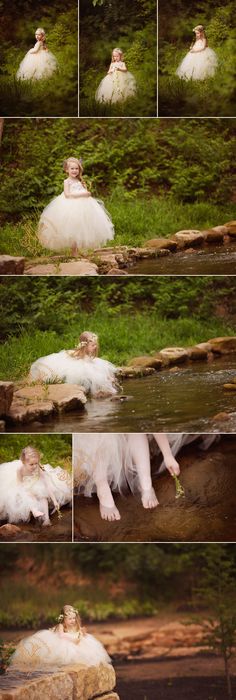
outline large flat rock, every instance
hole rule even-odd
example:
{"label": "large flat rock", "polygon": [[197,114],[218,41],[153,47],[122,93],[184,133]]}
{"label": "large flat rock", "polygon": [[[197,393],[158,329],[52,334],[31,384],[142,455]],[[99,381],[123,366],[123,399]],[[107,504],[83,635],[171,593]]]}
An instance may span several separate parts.
{"label": "large flat rock", "polygon": [[0,416],[5,416],[8,412],[10,408],[12,402],[13,396],[14,386],[13,382],[8,382],[0,381]]}
{"label": "large flat rock", "polygon": [[212,352],[218,354],[227,354],[236,352],[236,336],[230,336],[226,337],[219,337],[212,339],[209,340],[210,347]]}
{"label": "large flat rock", "polygon": [[62,670],[51,673],[41,672],[29,673],[29,669],[24,673],[9,669],[7,673],[0,679],[0,700],[46,700],[88,700],[95,698],[105,698],[108,700],[119,700],[118,694],[113,693],[116,681],[115,672],[113,668],[110,664],[101,664],[98,666],[93,666],[89,667],[81,665],[65,666]]}
{"label": "large flat rock", "polygon": [[12,403],[6,416],[14,423],[25,423],[40,419],[45,418],[55,412],[65,412],[73,410],[83,410],[87,400],[83,388],[77,385],[63,384],[38,384],[25,386],[15,391]]}
{"label": "large flat rock", "polygon": [[26,269],[25,274],[35,276],[35,275],[40,276],[50,275],[59,276],[91,276],[98,275],[98,268],[96,264],[87,260],[81,260],[79,261],[76,260],[68,262],[63,262],[56,264],[55,263],[41,264],[34,265]]}
{"label": "large flat rock", "polygon": [[23,257],[18,257],[6,255],[0,255],[0,275],[22,275],[24,272],[25,262],[25,258]]}

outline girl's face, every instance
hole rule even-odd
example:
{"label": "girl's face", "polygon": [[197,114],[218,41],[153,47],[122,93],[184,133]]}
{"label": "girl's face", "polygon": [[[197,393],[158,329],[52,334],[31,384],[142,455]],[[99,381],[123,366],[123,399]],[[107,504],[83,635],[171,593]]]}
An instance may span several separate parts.
{"label": "girl's face", "polygon": [[31,456],[33,457],[28,457],[23,464],[26,466],[28,472],[31,473],[39,466],[39,459],[35,456]]}
{"label": "girl's face", "polygon": [[37,32],[35,33],[35,37],[38,41],[42,40],[43,36],[43,34],[39,32]]}
{"label": "girl's face", "polygon": [[196,30],[195,33],[195,38],[198,39],[201,37],[201,32],[198,30]]}
{"label": "girl's face", "polygon": [[121,61],[120,60],[120,53],[118,51],[114,51],[112,55],[114,63],[115,62]]}
{"label": "girl's face", "polygon": [[67,607],[64,609],[64,613],[65,623],[68,625],[74,625],[76,621],[76,612],[72,609],[74,608]]}
{"label": "girl's face", "polygon": [[97,341],[95,340],[89,340],[86,347],[86,354],[90,356],[94,356],[96,354],[97,350]]}
{"label": "girl's face", "polygon": [[68,170],[67,170],[69,177],[73,178],[77,178],[79,174],[80,170],[79,166],[74,162],[70,162],[68,165]]}

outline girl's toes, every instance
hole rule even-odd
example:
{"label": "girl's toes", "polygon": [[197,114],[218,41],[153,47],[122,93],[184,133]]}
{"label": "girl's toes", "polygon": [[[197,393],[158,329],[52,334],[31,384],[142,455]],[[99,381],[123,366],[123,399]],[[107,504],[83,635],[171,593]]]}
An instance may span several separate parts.
{"label": "girl's toes", "polygon": [[111,522],[116,520],[120,520],[120,516],[121,517],[119,512],[115,505],[111,507],[109,507],[105,506],[100,503],[100,512],[102,519],[106,520]]}
{"label": "girl's toes", "polygon": [[141,498],[143,507],[147,509],[151,509],[154,508],[159,505],[153,486],[152,488],[147,490],[143,490]]}

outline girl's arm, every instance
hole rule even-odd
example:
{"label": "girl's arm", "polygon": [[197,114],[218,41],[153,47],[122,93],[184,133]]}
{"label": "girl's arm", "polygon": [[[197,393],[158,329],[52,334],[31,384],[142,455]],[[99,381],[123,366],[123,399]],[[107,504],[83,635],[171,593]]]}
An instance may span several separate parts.
{"label": "girl's arm", "polygon": [[37,41],[34,47],[31,49],[29,51],[30,54],[34,54],[38,52],[42,43],[41,41]]}
{"label": "girl's arm", "polygon": [[54,495],[50,477],[46,472],[42,472],[41,474],[41,478],[42,478],[47,482],[48,492],[49,496],[52,501],[55,508],[58,509],[59,509],[59,504],[56,499]]}
{"label": "girl's arm", "polygon": [[119,65],[117,69],[122,72],[127,72],[127,68],[125,63],[123,62],[122,61],[120,67]]}
{"label": "girl's arm", "polygon": [[19,467],[17,471],[17,479],[20,483],[23,482],[23,471],[21,467]]}
{"label": "girl's arm", "polygon": [[162,453],[166,468],[167,468],[171,475],[179,475],[180,472],[180,468],[178,463],[175,459],[172,453],[168,439],[166,434],[162,433],[153,433],[153,436],[158,444],[159,448]]}
{"label": "girl's arm", "polygon": [[81,189],[81,191],[76,193],[72,193],[71,194],[68,180],[65,180],[64,183],[64,194],[66,198],[71,198],[90,197],[91,195],[91,193],[86,189],[85,188]]}
{"label": "girl's arm", "polygon": [[113,73],[114,69],[114,64],[112,61],[110,65],[107,73],[109,74]]}
{"label": "girl's arm", "polygon": [[54,632],[59,635],[57,636],[63,637],[64,635],[64,630],[63,625],[64,624],[60,623],[55,627]]}
{"label": "girl's arm", "polygon": [[196,53],[198,53],[204,51],[206,48],[206,39],[202,39],[201,42],[202,40],[203,47],[199,49],[194,50],[194,46],[191,50],[191,52]]}

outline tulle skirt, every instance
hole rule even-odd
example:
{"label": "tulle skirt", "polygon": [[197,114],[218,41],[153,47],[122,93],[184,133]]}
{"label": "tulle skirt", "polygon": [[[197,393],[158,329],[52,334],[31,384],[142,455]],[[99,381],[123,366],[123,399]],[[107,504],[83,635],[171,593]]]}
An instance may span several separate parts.
{"label": "tulle skirt", "polygon": [[[76,492],[89,496],[97,490],[96,483],[101,479],[106,479],[113,490],[118,490],[122,491],[128,484],[132,491],[140,490],[139,480],[129,444],[129,434],[112,434],[108,433],[92,434],[84,434],[73,434],[73,462],[74,484]],[[176,456],[183,446],[192,442],[197,439],[200,440],[200,446],[204,449],[208,449],[215,441],[219,440],[219,436],[210,434],[204,434],[166,433],[174,456]],[[159,447],[152,435],[146,436],[144,433],[143,440],[149,440],[152,454],[161,454]],[[165,462],[162,460],[158,473],[165,471]]]}
{"label": "tulle skirt", "polygon": [[49,380],[62,380],[66,383],[73,384],[77,384],[83,387],[85,392],[95,396],[100,393],[111,395],[116,393],[115,366],[111,363],[100,358],[91,358],[87,357],[83,359],[72,357],[64,350],[62,351],[40,358],[33,363],[30,370],[30,375],[31,379],[44,381]]}
{"label": "tulle skirt", "polygon": [[71,478],[67,472],[59,467],[54,468],[48,464],[44,465],[44,470],[39,478],[34,475],[27,477],[22,481],[18,481],[17,474],[19,468],[21,464],[20,459],[7,463],[0,464],[0,520],[6,520],[11,523],[26,522],[30,520],[32,511],[36,509],[43,510],[43,502],[46,498],[51,504],[51,491],[55,498],[61,506],[71,501],[72,496],[71,487]]}
{"label": "tulle skirt", "polygon": [[95,97],[96,101],[102,103],[112,103],[123,102],[129,98],[131,98],[135,96],[137,90],[136,83],[134,76],[129,72],[123,72],[117,70],[112,73],[107,75],[101,82],[96,92]]}
{"label": "tulle skirt", "polygon": [[52,200],[44,210],[40,218],[38,229],[38,237],[40,242],[43,246],[52,250],[59,250],[63,248],[70,247],[75,243],[80,248],[95,248],[104,245],[108,240],[112,240],[114,236],[114,228],[108,213],[105,209],[102,203],[91,197],[66,198],[63,192],[62,194]]}
{"label": "tulle skirt", "polygon": [[203,80],[209,77],[214,77],[217,68],[218,62],[216,53],[211,49],[208,46],[204,51],[197,53],[188,52],[179,66],[176,72],[179,78],[186,80]]}
{"label": "tulle skirt", "polygon": [[134,486],[135,473],[131,454],[127,434],[115,434],[103,433],[95,434],[83,433],[84,434],[73,434],[73,463],[74,485],[78,493],[83,492],[85,496],[89,496],[96,491],[96,483],[102,479],[106,479],[113,490],[121,490],[128,484],[132,490]]}
{"label": "tulle skirt", "polygon": [[71,640],[60,637],[57,633],[52,630],[42,630],[22,640],[18,645],[11,658],[10,667],[26,670],[43,669],[46,667],[54,668],[71,664],[82,664],[88,666],[95,666],[101,663],[109,663],[110,659],[104,647],[95,637],[90,634],[86,634],[76,643]]}
{"label": "tulle skirt", "polygon": [[50,51],[46,50],[42,50],[33,54],[29,51],[26,55],[21,63],[17,72],[17,79],[24,80],[35,80],[46,79],[50,77],[56,71],[58,66],[57,61],[55,57]]}

